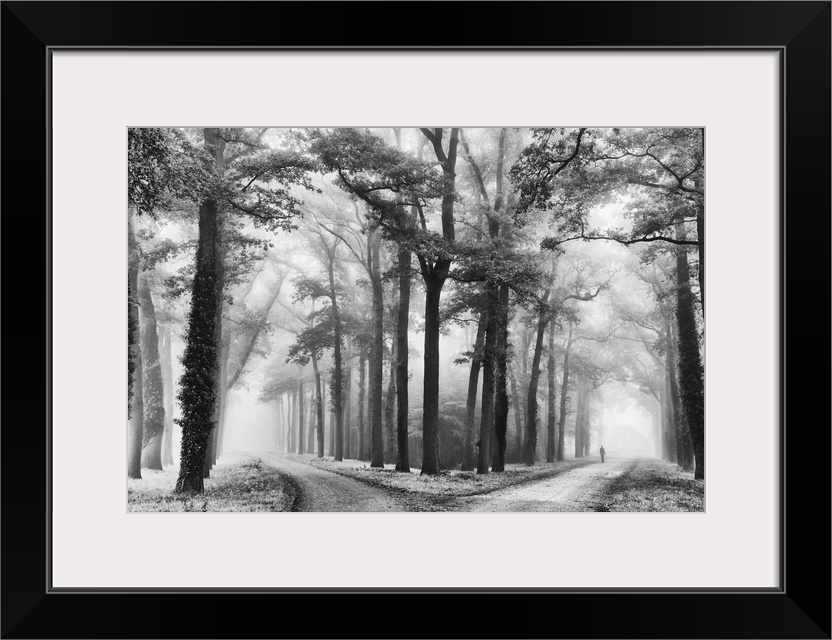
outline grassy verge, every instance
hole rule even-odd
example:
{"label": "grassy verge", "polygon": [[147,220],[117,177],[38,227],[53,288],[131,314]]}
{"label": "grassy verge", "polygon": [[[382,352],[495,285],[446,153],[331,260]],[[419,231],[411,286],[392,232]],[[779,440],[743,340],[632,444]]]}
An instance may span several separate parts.
{"label": "grassy verge", "polygon": [[205,495],[193,497],[180,496],[173,493],[177,477],[177,469],[171,468],[161,471],[142,470],[142,480],[128,480],[128,512],[259,512],[290,511],[295,497],[295,489],[273,468],[264,464],[256,457],[217,464],[211,472],[211,478],[205,480]]}
{"label": "grassy verge", "polygon": [[617,512],[689,512],[704,511],[704,481],[694,479],[692,473],[679,470],[675,464],[657,460],[641,460],[610,483],[599,510]]}
{"label": "grassy verge", "polygon": [[542,463],[531,467],[519,464],[508,464],[504,473],[477,474],[473,472],[452,471],[443,471],[437,476],[422,476],[417,469],[407,473],[396,472],[393,465],[387,465],[383,468],[370,468],[369,463],[351,460],[338,462],[325,458],[302,457],[308,464],[388,490],[404,492],[412,496],[419,495],[429,499],[439,500],[484,494],[503,488],[537,480],[553,477],[571,469],[590,463],[592,459],[570,459],[554,463]]}

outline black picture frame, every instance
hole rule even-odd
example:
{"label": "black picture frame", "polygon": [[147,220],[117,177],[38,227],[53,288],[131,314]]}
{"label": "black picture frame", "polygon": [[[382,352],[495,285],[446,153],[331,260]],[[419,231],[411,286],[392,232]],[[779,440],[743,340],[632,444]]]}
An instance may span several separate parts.
{"label": "black picture frame", "polygon": [[[415,637],[830,638],[830,431],[829,426],[830,216],[830,2],[514,2],[510,3],[78,2],[2,2],[2,195],[2,409],[0,506],[2,510],[0,634],[3,638],[224,637]],[[51,52],[60,48],[121,49],[125,47],[207,49],[215,48],[514,49],[766,49],[779,51],[781,66],[781,239],[781,522],[780,588],[768,590],[473,590],[314,590],[272,593],[265,590],[116,591],[56,592],[48,586],[48,544],[50,463],[47,453],[50,384],[49,311],[50,236],[50,130],[49,89]],[[737,473],[755,473],[755,463],[737,451]],[[737,240],[738,255],[752,260],[754,249]]]}

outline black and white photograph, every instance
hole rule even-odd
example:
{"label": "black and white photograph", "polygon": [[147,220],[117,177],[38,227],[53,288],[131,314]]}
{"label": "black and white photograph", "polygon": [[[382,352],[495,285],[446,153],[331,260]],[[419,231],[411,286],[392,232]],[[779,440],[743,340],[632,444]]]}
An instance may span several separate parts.
{"label": "black and white photograph", "polygon": [[128,128],[128,135],[127,500],[128,512],[705,512],[704,260],[705,184],[704,127],[293,127]]}

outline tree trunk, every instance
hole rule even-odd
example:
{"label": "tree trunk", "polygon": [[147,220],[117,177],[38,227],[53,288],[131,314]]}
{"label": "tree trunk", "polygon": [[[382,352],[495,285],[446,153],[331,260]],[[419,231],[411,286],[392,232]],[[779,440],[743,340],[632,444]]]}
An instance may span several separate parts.
{"label": "tree trunk", "polygon": [[474,469],[474,433],[477,395],[480,371],[482,363],[482,354],[488,318],[488,312],[482,311],[479,317],[475,342],[473,348],[469,378],[466,411],[466,424],[464,433],[462,471],[469,471]]}
{"label": "tree trunk", "polygon": [[516,457],[517,461],[521,461],[523,452],[523,425],[524,413],[521,409],[520,397],[516,377],[512,368],[509,375],[511,387],[516,430],[515,437],[515,441]]}
{"label": "tree trunk", "polygon": [[425,369],[424,374],[423,441],[423,457],[421,475],[435,475],[440,474],[438,421],[439,413],[439,349],[440,327],[440,300],[444,277],[430,279],[425,282],[426,290],[424,358]]}
{"label": "tree trunk", "polygon": [[161,372],[163,377],[164,392],[165,426],[162,442],[162,466],[173,466],[173,453],[172,440],[174,401],[173,384],[171,330],[169,324],[164,324],[160,349]]}
{"label": "tree trunk", "polygon": [[142,396],[144,413],[141,461],[142,467],[155,470],[163,470],[161,452],[163,435],[165,426],[164,387],[161,366],[157,328],[156,315],[146,273],[142,272],[138,279],[138,290],[140,325],[140,337],[142,360]]}
{"label": "tree trunk", "polygon": [[358,401],[358,458],[363,461],[368,460],[365,433],[365,419],[366,373],[366,358],[362,349],[359,359],[359,378]]}
{"label": "tree trunk", "polygon": [[[203,474],[211,436],[217,414],[217,382],[219,363],[219,321],[223,286],[220,247],[220,221],[217,201],[209,197],[202,202],[199,212],[198,244],[185,351],[182,359],[184,371],[181,379],[179,398],[182,411],[180,422],[182,437],[179,476],[174,490],[178,493],[204,493]],[[212,153],[218,171],[222,172],[224,143],[219,137],[219,130],[207,127],[204,131],[205,149]]]}
{"label": "tree trunk", "polygon": [[555,461],[557,453],[555,430],[556,421],[555,408],[556,404],[555,400],[556,392],[554,336],[555,332],[554,323],[550,323],[548,334],[547,375],[548,380],[547,401],[548,399],[547,414],[547,443],[546,462],[550,463]]}
{"label": "tree trunk", "polygon": [[704,208],[701,206],[697,208],[696,224],[697,226],[697,234],[700,244],[698,250],[699,264],[698,279],[700,290],[700,302],[704,318],[704,299],[705,295],[704,288],[705,254],[704,245],[705,235]]}
{"label": "tree trunk", "polygon": [[317,358],[313,352],[311,359],[315,382],[315,405],[317,420],[317,458],[324,458],[324,435],[323,412],[324,414],[323,404],[321,380],[320,372],[318,366]]}
{"label": "tree trunk", "polygon": [[283,451],[283,397],[281,394],[274,403],[276,415],[274,423],[275,427],[275,446],[274,444],[275,451]]}
{"label": "tree trunk", "polygon": [[501,284],[498,291],[497,332],[495,363],[495,368],[494,445],[492,471],[497,472],[505,472],[505,463],[507,439],[508,400],[507,389],[507,360],[508,338],[508,315],[509,289],[507,284]]}
{"label": "tree trunk", "polygon": [[297,411],[296,406],[296,397],[294,389],[292,392],[286,394],[287,396],[287,406],[288,420],[287,418],[288,430],[287,445],[288,451],[292,451],[296,448],[295,439],[295,433],[294,425]]}
{"label": "tree trunk", "polygon": [[373,341],[371,355],[370,419],[371,443],[371,467],[383,469],[384,463],[382,412],[383,366],[383,294],[380,270],[379,237],[372,237],[372,259],[371,272],[373,316]]}
{"label": "tree trunk", "polygon": [[210,199],[201,204],[199,214],[199,244],[197,252],[196,268],[183,362],[184,371],[181,378],[179,397],[182,413],[180,424],[182,431],[182,441],[180,459],[180,472],[175,489],[176,493],[204,493],[203,470],[214,418],[217,392],[216,377],[219,356],[217,330],[218,297],[215,289],[221,288],[221,283],[217,283],[217,202]]}
{"label": "tree trunk", "polygon": [[[353,459],[352,448],[351,408],[352,406],[351,398],[352,388],[352,367],[349,363],[345,370],[346,376],[344,398],[343,396],[344,436],[344,458]],[[347,363],[351,362],[351,354],[348,354]]]}
{"label": "tree trunk", "polygon": [[[437,258],[432,268],[423,274],[426,292],[425,315],[424,381],[423,430],[423,455],[421,475],[438,475],[440,471],[439,442],[439,343],[441,322],[440,313],[441,292],[450,269],[452,259],[445,257]],[[442,129],[434,129],[432,138],[427,129],[421,129],[433,144],[435,153],[442,166],[443,176],[443,190],[441,211],[442,231],[444,240],[452,244],[455,240],[454,215],[455,189],[455,168],[460,129],[452,127],[446,156],[441,139]]]}
{"label": "tree trunk", "polygon": [[667,364],[667,379],[674,431],[672,441],[675,449],[673,460],[685,470],[690,471],[694,469],[694,459],[690,436],[686,423],[686,419],[681,401],[677,376],[677,350],[674,338],[674,333],[671,325],[669,334],[671,347],[667,350],[666,360]]}
{"label": "tree trunk", "polygon": [[[694,298],[690,285],[690,279],[686,248],[683,244],[676,247],[677,269],[677,304],[676,311],[678,330],[679,380],[680,394],[685,420],[691,439],[695,461],[694,478],[704,479],[705,467],[704,438],[704,390],[703,367],[701,358],[694,306]],[[684,224],[680,222],[675,225],[676,239],[684,239],[685,235]]]}
{"label": "tree trunk", "polygon": [[[537,436],[539,423],[538,412],[538,401],[537,397],[543,341],[545,331],[548,321],[548,309],[541,308],[538,313],[537,333],[532,362],[527,400],[527,437],[523,460],[526,465],[534,465],[537,445]],[[547,301],[552,289],[548,289],[542,299],[544,305]]]}
{"label": "tree trunk", "polygon": [[313,385],[309,392],[308,407],[309,418],[306,427],[307,439],[305,448],[307,453],[311,454],[315,454],[315,449],[316,427],[315,429],[316,419],[315,390]]}
{"label": "tree trunk", "polygon": [[[661,403],[658,410],[659,411],[651,411],[651,419],[653,431],[654,455],[658,458],[663,458],[663,448],[662,441],[663,437],[662,432],[662,427],[660,418],[661,414]],[[603,447],[603,440],[599,438],[600,443]]]}
{"label": "tree trunk", "polygon": [[589,456],[591,452],[591,421],[592,401],[593,388],[589,386],[586,393],[584,402],[585,402],[584,414],[582,426],[582,436],[583,456]]}
{"label": "tree trunk", "polygon": [[332,405],[335,415],[334,428],[335,432],[334,455],[336,461],[343,461],[344,453],[343,414],[342,349],[342,331],[340,314],[335,285],[334,270],[335,257],[334,252],[329,262],[329,278],[331,307],[334,330],[334,368],[332,382]]}
{"label": "tree trunk", "polygon": [[566,411],[568,395],[569,371],[569,359],[572,343],[572,337],[573,327],[570,321],[566,348],[564,356],[563,373],[559,414],[558,431],[557,460],[564,461],[564,451],[565,427]]}
{"label": "tree trunk", "polygon": [[579,377],[576,380],[577,399],[576,404],[575,437],[575,458],[583,457],[584,453],[584,425],[586,406],[586,393],[587,387],[585,381]]}
{"label": "tree trunk", "polygon": [[331,390],[332,380],[330,380],[329,415],[330,448],[329,455],[335,457],[335,442],[336,438],[335,433],[336,415],[335,408],[333,405],[332,391]]}
{"label": "tree trunk", "polygon": [[141,479],[141,460],[144,412],[142,383],[143,379],[138,296],[138,279],[140,256],[132,222],[133,214],[132,209],[128,214],[128,321],[128,357],[132,370],[128,383],[128,474],[128,478]]}
{"label": "tree trunk", "polygon": [[215,391],[214,409],[203,468],[203,478],[209,478],[211,469],[216,459],[218,439],[218,432],[222,417],[227,375],[226,366],[228,354],[227,349],[230,349],[230,329],[227,334],[228,342],[223,342],[223,315],[224,303],[223,299],[224,279],[225,272],[222,236],[222,222],[218,215],[217,221],[215,267],[215,286],[214,291],[217,303],[215,320],[216,326],[215,337],[217,341],[218,359],[214,377]]}
{"label": "tree trunk", "polygon": [[396,439],[394,422],[396,418],[396,374],[397,352],[397,341],[393,340],[393,352],[391,355],[388,379],[388,386],[385,399],[384,414],[384,463],[396,463]]}
{"label": "tree trunk", "polygon": [[488,306],[489,310],[483,350],[483,374],[482,403],[480,424],[477,474],[488,474],[492,460],[492,443],[494,428],[495,380],[494,380],[498,322],[496,310],[497,304],[497,293],[493,284],[488,284],[487,288],[489,301]]}
{"label": "tree trunk", "polygon": [[[399,298],[396,337],[396,411],[396,472],[410,472],[409,461],[408,426],[409,417],[408,375],[409,342],[408,344],[411,277],[412,254],[404,242],[398,249]],[[401,150],[401,130],[397,129],[397,145]],[[411,220],[417,216],[417,207],[411,206]],[[401,221],[407,225],[407,219],[403,209],[400,211]],[[402,196],[400,192],[397,196],[401,208]],[[422,150],[421,145],[418,153],[421,161]]]}
{"label": "tree trunk", "polygon": [[300,377],[297,382],[297,392],[299,413],[298,426],[297,449],[297,454],[304,454],[304,382]]}

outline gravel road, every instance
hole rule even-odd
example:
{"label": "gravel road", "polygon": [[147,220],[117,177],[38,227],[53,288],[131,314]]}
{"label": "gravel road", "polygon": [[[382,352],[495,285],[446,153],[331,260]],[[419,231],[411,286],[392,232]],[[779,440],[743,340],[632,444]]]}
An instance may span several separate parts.
{"label": "gravel road", "polygon": [[[480,495],[458,498],[445,505],[442,510],[484,512],[579,512],[596,511],[602,500],[607,484],[634,465],[637,460],[629,458],[594,462],[539,481],[534,481]],[[366,483],[312,466],[293,454],[257,452],[256,456],[277,469],[289,482],[297,493],[292,511],[335,512],[399,512],[413,510],[406,500],[406,495],[397,495]]]}
{"label": "gravel road", "polygon": [[454,510],[482,512],[555,512],[596,511],[596,506],[600,504],[606,486],[609,482],[632,466],[634,459],[621,459],[604,463],[598,462],[579,467],[554,477],[496,491],[483,495],[460,499]]}
{"label": "gravel road", "polygon": [[257,457],[274,467],[286,477],[296,490],[298,495],[293,511],[328,512],[400,512],[409,510],[402,500],[380,489],[353,479],[311,466],[294,458],[291,454],[257,452]]}

